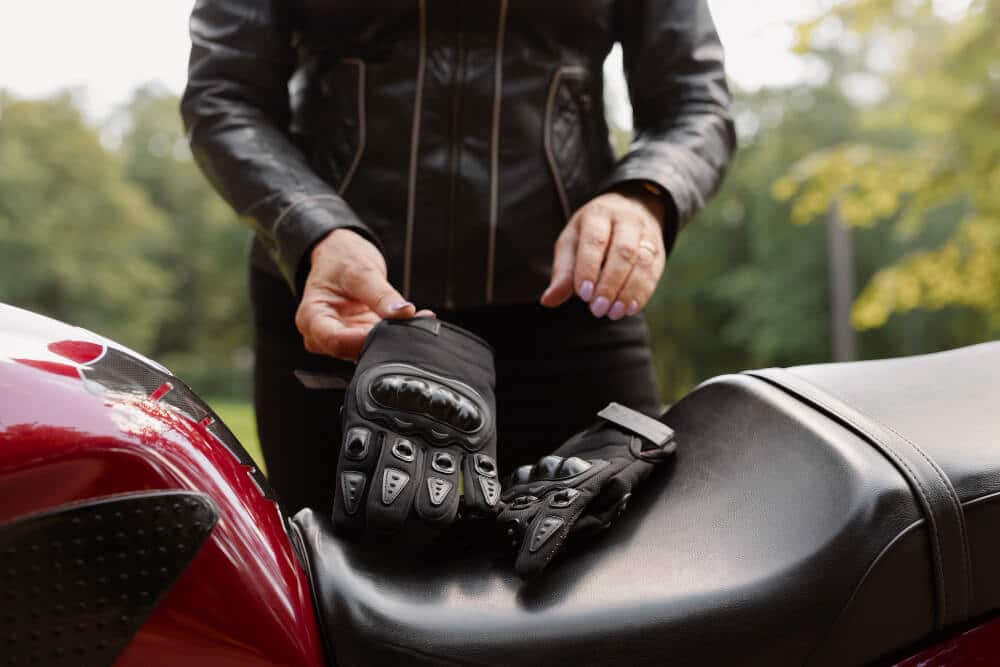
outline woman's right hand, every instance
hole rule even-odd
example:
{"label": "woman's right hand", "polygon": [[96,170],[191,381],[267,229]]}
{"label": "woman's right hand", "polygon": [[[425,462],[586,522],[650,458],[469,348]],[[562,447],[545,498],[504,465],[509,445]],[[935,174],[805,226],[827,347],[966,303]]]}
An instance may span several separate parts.
{"label": "woman's right hand", "polygon": [[311,255],[311,265],[295,320],[296,326],[303,336],[306,350],[312,353],[353,360],[357,359],[369,331],[381,319],[403,319],[421,315],[433,315],[428,311],[416,312],[415,306],[404,298],[387,280],[387,270],[384,258],[375,246],[357,233],[348,229],[338,229],[330,233],[313,248]]}

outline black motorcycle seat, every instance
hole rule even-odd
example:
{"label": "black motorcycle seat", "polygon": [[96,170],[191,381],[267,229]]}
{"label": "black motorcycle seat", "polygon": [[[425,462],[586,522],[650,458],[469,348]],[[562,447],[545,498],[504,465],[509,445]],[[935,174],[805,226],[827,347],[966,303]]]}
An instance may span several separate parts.
{"label": "black motorcycle seat", "polygon": [[346,540],[334,534],[325,513],[302,510],[292,524],[306,558],[335,665],[723,665],[862,664],[931,640],[940,628],[963,623],[1000,607],[1000,530],[1000,342],[942,353],[893,360],[821,365],[720,377],[706,382],[669,410],[664,419],[678,434],[678,454],[673,465],[659,471],[636,494],[630,509],[610,530],[557,560],[537,579],[525,583],[513,575],[511,557],[461,534],[422,547]]}

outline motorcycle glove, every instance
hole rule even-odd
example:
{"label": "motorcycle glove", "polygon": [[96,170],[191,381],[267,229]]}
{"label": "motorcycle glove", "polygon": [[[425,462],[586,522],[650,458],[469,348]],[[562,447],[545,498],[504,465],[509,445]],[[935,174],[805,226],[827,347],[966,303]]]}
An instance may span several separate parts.
{"label": "motorcycle glove", "polygon": [[552,454],[541,459],[534,465],[521,466],[511,476],[502,495],[501,510],[497,519],[518,550],[514,568],[521,577],[528,578],[540,572],[553,558],[569,535],[586,535],[605,529],[624,511],[633,490],[648,477],[656,465],[668,459],[676,449],[673,430],[662,422],[612,402],[598,414],[601,420],[570,438]]}
{"label": "motorcycle glove", "polygon": [[431,317],[406,320],[385,320],[376,325],[368,336],[353,377],[347,389],[342,415],[343,441],[339,456],[333,513],[334,525],[351,530],[368,528],[390,533],[402,528],[412,511],[426,522],[441,526],[455,521],[462,496],[465,514],[494,516],[501,492],[496,460],[495,375],[492,349],[484,340],[461,328]]}

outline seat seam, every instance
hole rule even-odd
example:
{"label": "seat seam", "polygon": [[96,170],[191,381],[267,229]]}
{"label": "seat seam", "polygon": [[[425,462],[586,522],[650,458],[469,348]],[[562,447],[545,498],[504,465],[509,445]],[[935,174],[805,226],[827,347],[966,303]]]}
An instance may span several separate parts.
{"label": "seat seam", "polygon": [[[804,664],[810,664],[814,659],[817,653],[829,639],[851,605],[855,600],[871,574],[878,566],[881,561],[891,553],[905,535],[928,521],[922,518],[909,524],[898,532],[873,559],[854,588],[851,594],[836,616],[828,631],[807,658]],[[986,502],[1000,498],[1000,491],[977,497],[961,503],[963,510]]]}
{"label": "seat seam", "polygon": [[[937,625],[943,627],[949,617],[950,603],[942,547],[935,506],[931,501],[921,480],[910,465],[906,463],[881,434],[872,433],[872,429],[865,428],[851,416],[843,413],[828,402],[827,396],[840,401],[841,399],[784,369],[765,369],[765,371],[748,371],[749,375],[768,381],[787,391],[817,405],[843,421],[877,444],[879,451],[898,465],[919,496],[930,528],[935,558],[934,569],[936,574],[935,589],[938,593],[941,607]],[[962,554],[960,568],[963,590],[969,591],[967,563],[968,546],[960,504],[956,509],[951,484],[946,484],[946,494],[949,498],[950,509],[957,511]],[[928,463],[927,455],[911,442],[880,422],[848,405],[849,409],[870,420],[876,430],[880,428],[895,434],[921,454]],[[806,387],[807,391],[801,392],[785,384],[781,378],[769,376],[781,374],[789,376]],[[932,465],[936,475],[941,474],[937,467]],[[961,610],[963,615],[968,610]]]}
{"label": "seat seam", "polygon": [[810,652],[803,664],[810,665],[816,658],[817,654],[829,640],[837,627],[841,622],[849,607],[853,604],[870,575],[878,566],[885,556],[891,553],[901,540],[912,531],[927,522],[922,518],[912,522],[897,532],[871,561],[863,574],[853,589],[850,595],[836,615],[822,638]]}
{"label": "seat seam", "polygon": [[912,447],[927,462],[947,490],[950,503],[955,511],[958,518],[958,525],[961,538],[962,562],[962,577],[967,596],[970,592],[969,585],[971,566],[971,557],[969,551],[968,540],[962,503],[950,481],[940,468],[923,450],[918,444],[912,441],[888,424],[882,425]]}

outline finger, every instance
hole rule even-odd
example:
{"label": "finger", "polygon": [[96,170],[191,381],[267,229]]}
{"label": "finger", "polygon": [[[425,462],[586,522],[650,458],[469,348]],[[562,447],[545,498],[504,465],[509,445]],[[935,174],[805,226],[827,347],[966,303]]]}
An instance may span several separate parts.
{"label": "finger", "polygon": [[613,226],[612,236],[595,291],[596,298],[591,302],[591,312],[596,317],[603,317],[613,310],[617,319],[624,315],[625,307],[617,298],[634,266],[639,253],[639,245],[642,232],[642,224],[636,219],[618,219]]}
{"label": "finger", "polygon": [[381,450],[378,463],[375,469],[367,499],[367,527],[386,532],[394,532],[400,529],[408,518],[419,482],[418,474],[422,467],[422,449],[411,439],[387,431]]}
{"label": "finger", "polygon": [[590,493],[584,489],[564,488],[548,495],[540,500],[537,514],[528,526],[515,561],[515,571],[523,578],[529,578],[537,574],[546,567],[556,555],[590,498]]}
{"label": "finger", "polygon": [[312,318],[306,326],[304,337],[305,348],[310,352],[316,354],[324,354],[343,359],[357,360],[371,327],[345,326],[334,315],[322,314]]}
{"label": "finger", "polygon": [[498,477],[498,470],[496,461],[490,456],[482,453],[465,454],[462,467],[464,498],[465,505],[472,514],[491,515],[496,512],[501,492],[501,487]]}
{"label": "finger", "polygon": [[367,424],[350,426],[345,429],[338,461],[336,487],[334,491],[333,522],[339,528],[354,531],[363,530],[365,523],[365,497],[371,485],[372,473],[379,456],[377,437],[378,433]]}
{"label": "finger", "polygon": [[458,511],[460,495],[460,481],[462,453],[459,447],[433,448],[424,452],[423,470],[420,478],[421,482],[416,491],[415,509],[421,518],[431,523],[448,524],[454,521]]}
{"label": "finger", "polygon": [[389,283],[383,274],[375,268],[365,268],[347,273],[343,279],[343,292],[345,297],[351,300],[359,302],[367,306],[383,319],[413,318],[417,308],[407,300],[396,290]]}
{"label": "finger", "polygon": [[574,268],[574,282],[579,296],[588,303],[592,300],[595,288],[605,256],[611,233],[611,218],[600,208],[583,213],[579,225],[579,236],[576,248],[576,254]]}
{"label": "finger", "polygon": [[555,307],[560,305],[572,296],[574,268],[578,238],[575,225],[568,225],[555,244],[552,274],[552,279],[548,287],[541,297],[541,303],[548,307]]}
{"label": "finger", "polygon": [[620,308],[608,316],[614,319],[619,319],[624,315],[634,315],[642,310],[647,305],[655,290],[663,271],[665,260],[662,248],[655,255],[644,248],[640,248],[639,258],[636,265],[633,269],[619,295],[618,301],[625,306],[624,313]]}
{"label": "finger", "polygon": [[435,312],[431,310],[427,309],[422,309],[417,311],[414,317],[420,318],[418,317],[436,318],[437,316]]}
{"label": "finger", "polygon": [[[509,542],[514,550],[518,551],[528,527],[540,508],[545,507],[543,502],[525,502],[515,501],[513,497],[504,501],[504,508],[497,514],[496,525],[505,533],[505,537]],[[531,498],[520,493],[516,497]]]}

